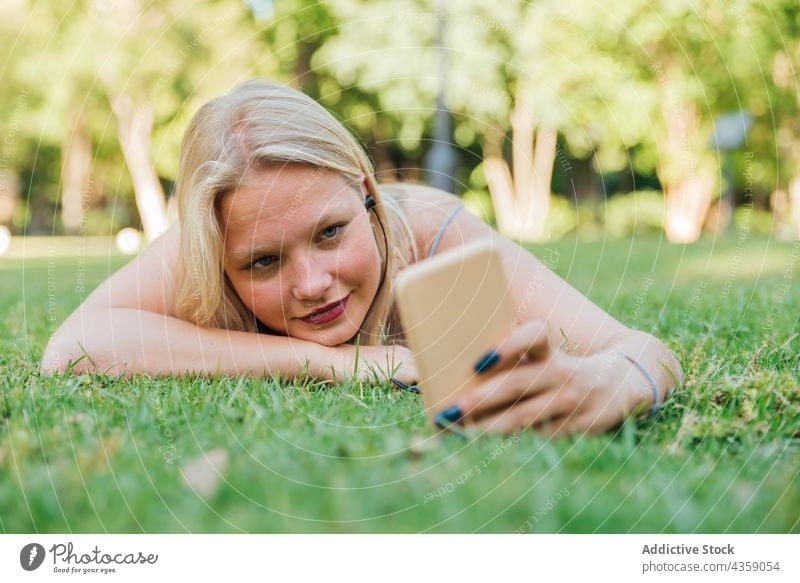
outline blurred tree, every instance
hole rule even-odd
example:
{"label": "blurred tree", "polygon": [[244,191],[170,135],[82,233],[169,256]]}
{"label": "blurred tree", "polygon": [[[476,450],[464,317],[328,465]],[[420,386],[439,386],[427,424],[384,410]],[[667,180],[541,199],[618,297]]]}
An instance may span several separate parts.
{"label": "blurred tree", "polygon": [[[155,166],[149,158],[155,123],[168,128],[199,98],[203,101],[212,93],[222,93],[248,75],[258,55],[253,38],[252,20],[245,6],[238,2],[217,2],[197,3],[190,0],[173,0],[151,3],[140,0],[114,0],[110,10],[107,0],[93,2],[95,19],[90,31],[95,43],[99,41],[112,49],[98,65],[98,76],[106,91],[116,121],[119,142],[132,178],[138,207],[146,235],[151,240],[167,228],[165,199]],[[170,158],[158,165],[172,165],[172,177],[176,166],[178,137],[184,126],[178,131],[167,132],[157,150],[159,158]]]}
{"label": "blurred tree", "polygon": [[75,221],[74,209],[86,187],[86,126],[99,128],[101,140],[106,139],[109,125],[116,128],[115,135],[131,179],[136,203],[147,238],[151,240],[168,228],[166,197],[158,175],[174,176],[177,165],[178,145],[188,117],[198,105],[214,95],[222,93],[251,74],[258,58],[269,63],[269,54],[258,50],[252,18],[243,3],[210,2],[198,4],[189,0],[166,0],[155,4],[139,0],[81,0],[68,5],[52,5],[54,20],[48,65],[41,67],[40,80],[60,79],[49,98],[50,106],[69,124],[50,123],[64,134],[62,206],[68,221]]}
{"label": "blurred tree", "polygon": [[[358,127],[367,127],[387,119],[395,131],[379,138],[393,141],[392,145],[408,154],[417,155],[426,123],[430,121],[437,87],[436,62],[432,49],[435,27],[435,15],[431,18],[427,32],[414,27],[413,2],[365,2],[358,0],[339,0],[327,4],[327,8],[338,23],[336,30],[316,51],[313,62],[318,72],[328,71],[335,81],[335,86],[346,88],[341,98],[345,98],[355,89],[355,96],[362,92],[373,95],[374,108],[361,107],[361,113],[357,104],[341,109],[348,112],[347,119]],[[322,100],[327,105],[332,105],[331,100]]]}
{"label": "blurred tree", "polygon": [[22,24],[16,29],[14,42],[8,44],[10,52],[4,76],[5,86],[14,86],[8,79],[15,79],[24,86],[16,110],[22,113],[24,133],[14,144],[16,155],[21,157],[21,170],[30,177],[26,194],[33,231],[45,229],[50,233],[58,232],[56,216],[50,207],[60,199],[62,208],[61,218],[64,232],[76,233],[84,226],[84,212],[96,199],[97,185],[90,180],[93,167],[93,144],[98,141],[97,127],[103,127],[105,121],[103,100],[76,71],[86,65],[75,56],[74,39],[65,37],[69,24],[83,17],[80,5],[62,6],[52,3],[17,1],[10,8],[6,2],[2,7],[9,11],[7,23],[19,19]]}
{"label": "blurred tree", "polygon": [[84,218],[84,202],[88,197],[88,191],[90,186],[92,166],[92,147],[83,116],[79,114],[74,117],[73,127],[62,149],[62,168],[61,181],[62,187],[61,200],[62,212],[61,217],[65,233],[73,234],[78,233]]}
{"label": "blurred tree", "polygon": [[26,210],[20,203],[27,196],[30,189],[25,187],[23,177],[38,160],[37,152],[40,141],[40,126],[37,122],[44,90],[30,74],[31,67],[37,62],[37,54],[40,49],[39,40],[28,33],[36,28],[36,20],[31,19],[31,11],[26,0],[9,0],[0,4],[0,81],[3,89],[0,93],[0,182],[0,224],[24,231],[28,217]]}
{"label": "blurred tree", "polygon": [[402,118],[383,110],[380,93],[373,88],[355,82],[355,78],[347,73],[339,74],[360,61],[361,56],[338,53],[339,39],[345,37],[345,51],[352,47],[346,43],[357,41],[349,35],[359,35],[361,20],[356,13],[354,21],[344,22],[341,2],[308,3],[303,0],[285,0],[275,3],[262,0],[250,0],[249,4],[262,28],[261,35],[264,43],[274,52],[278,65],[278,75],[321,103],[364,141],[373,158],[379,180],[390,183],[401,177],[415,178],[418,170],[413,164],[409,167],[399,160],[419,156],[419,142],[409,142],[395,139],[402,131]]}
{"label": "blurred tree", "polygon": [[[800,203],[791,206],[789,193],[798,158],[798,90],[794,65],[800,56],[798,4],[791,0],[768,3],[758,0],[647,3],[632,1],[611,11],[602,5],[581,0],[565,0],[551,3],[561,7],[542,34],[561,53],[570,56],[553,70],[557,77],[572,64],[579,64],[591,77],[563,87],[564,96],[581,95],[580,86],[597,86],[604,101],[576,99],[573,103],[580,122],[562,130],[571,149],[580,155],[589,136],[605,169],[627,162],[620,154],[629,153],[632,167],[643,174],[656,170],[667,199],[666,231],[672,240],[685,241],[696,239],[710,203],[730,184],[718,189],[720,160],[708,149],[712,119],[721,112],[748,111],[756,121],[741,150],[731,158],[738,171],[732,177],[743,196],[739,201],[751,204],[764,189],[776,188],[772,198],[791,223],[791,208],[800,208]],[[602,82],[614,70],[622,74],[610,84]],[[584,51],[585,59],[573,53]]]}
{"label": "blurred tree", "polygon": [[[742,108],[735,90],[735,64],[724,59],[738,40],[729,33],[734,21],[727,8],[729,3],[718,0],[703,0],[699,2],[632,0],[613,8],[603,3],[581,0],[552,1],[553,17],[544,33],[554,43],[559,36],[558,50],[570,55],[582,72],[583,80],[573,76],[561,91],[579,119],[566,136],[573,146],[588,142],[621,161],[620,154],[633,153],[630,163],[641,171],[656,170],[666,198],[665,232],[672,242],[689,242],[699,237],[708,210],[718,191],[719,159],[708,147],[713,116],[716,112]],[[580,84],[597,92],[588,99],[581,99]],[[585,137],[575,131],[585,127]]]}
{"label": "blurred tree", "polygon": [[800,56],[800,9],[794,0],[656,0],[634,0],[611,7],[597,0],[553,0],[497,2],[466,0],[450,3],[448,13],[437,15],[435,0],[333,0],[322,2],[256,0],[193,2],[189,0],[79,0],[65,4],[10,0],[0,4],[0,36],[5,58],[0,66],[0,134],[0,223],[7,223],[22,210],[17,201],[37,197],[40,217],[59,196],[65,232],[85,223],[84,209],[105,189],[126,194],[132,188],[148,237],[166,228],[164,188],[176,171],[180,135],[198,105],[244,78],[262,74],[289,80],[331,110],[367,142],[382,180],[414,177],[432,134],[439,74],[434,38],[440,22],[447,23],[447,109],[455,113],[453,138],[464,166],[455,175],[479,189],[489,188],[500,230],[517,240],[545,239],[554,164],[563,184],[578,188],[567,154],[589,161],[601,174],[629,172],[632,187],[634,174],[657,175],[666,197],[665,229],[671,240],[688,242],[698,236],[709,206],[718,193],[719,160],[708,147],[712,118],[722,112],[748,109],[756,119],[745,152],[733,156],[742,182],[744,173],[761,189],[776,190],[773,200],[800,233],[800,118],[795,64]]}
{"label": "blurred tree", "polygon": [[455,175],[458,164],[458,156],[452,143],[452,137],[453,125],[451,112],[447,109],[446,100],[448,89],[448,60],[446,48],[447,14],[447,5],[446,0],[436,0],[436,7],[437,25],[435,42],[438,64],[438,84],[433,121],[432,141],[425,157],[425,164],[427,175],[427,181],[434,187],[450,192],[455,192]]}
{"label": "blurred tree", "polygon": [[[495,21],[493,27],[504,34],[499,43],[505,62],[499,73],[504,77],[506,87],[510,87],[511,95],[506,102],[507,107],[490,112],[477,110],[467,102],[463,103],[470,115],[488,120],[483,136],[484,171],[495,210],[498,228],[509,237],[526,241],[541,241],[550,238],[548,230],[552,178],[557,149],[558,128],[564,124],[564,108],[547,73],[546,63],[552,60],[540,35],[548,13],[539,6],[527,6],[519,2],[515,10],[506,12],[502,21]],[[506,140],[510,143],[511,165],[504,159],[503,144]],[[490,12],[481,16],[481,23],[487,18]]]}
{"label": "blurred tree", "polygon": [[[572,154],[582,157],[596,153],[603,170],[618,170],[631,163],[641,169],[658,172],[667,200],[666,232],[674,242],[696,239],[715,191],[719,163],[708,149],[710,122],[719,93],[723,95],[732,82],[730,73],[719,65],[719,55],[727,48],[713,43],[729,27],[721,0],[706,0],[699,6],[664,0],[653,6],[644,0],[634,0],[612,10],[601,2],[582,0],[544,0],[538,3],[510,2],[500,5],[483,0],[464,0],[447,12],[449,62],[448,108],[460,114],[455,136],[460,145],[479,140],[483,143],[483,170],[494,205],[499,229],[514,239],[531,240],[546,239],[552,173],[558,152],[557,135],[562,132]],[[318,52],[341,82],[354,82],[377,93],[383,109],[401,120],[401,137],[417,144],[431,122],[437,77],[433,42],[438,16],[431,1],[375,2],[340,0],[331,4],[342,22],[341,31]]]}
{"label": "blurred tree", "polygon": [[[430,131],[438,94],[439,64],[435,39],[440,18],[446,20],[448,61],[446,108],[458,114],[455,141],[463,147],[483,136],[485,165],[484,171],[495,207],[499,230],[512,237],[524,240],[539,240],[545,237],[550,185],[556,149],[556,126],[548,121],[549,109],[530,90],[536,83],[517,83],[520,73],[518,44],[524,43],[525,31],[518,26],[530,10],[518,2],[500,4],[477,0],[463,0],[442,14],[432,1],[374,2],[340,0],[330,5],[341,21],[340,32],[320,49],[318,56],[342,84],[355,83],[365,90],[376,93],[381,107],[380,115],[393,117],[398,123],[398,143],[407,148],[420,148],[423,135]],[[503,156],[505,141],[511,142],[513,173]],[[513,94],[508,88],[523,90],[523,95]],[[510,138],[505,137],[510,127],[513,131]]]}
{"label": "blurred tree", "polygon": [[[761,118],[754,129],[755,139],[754,147],[760,155],[750,162],[747,173],[752,191],[754,181],[771,184],[773,191],[771,200],[778,224],[788,226],[794,237],[800,237],[800,81],[796,67],[800,59],[800,4],[791,0],[778,0],[768,3],[756,3],[738,11],[739,21],[738,33],[747,43],[750,53],[747,57],[752,64],[753,76],[757,75],[763,82],[748,84],[751,107]],[[765,159],[773,163],[764,165]]]}

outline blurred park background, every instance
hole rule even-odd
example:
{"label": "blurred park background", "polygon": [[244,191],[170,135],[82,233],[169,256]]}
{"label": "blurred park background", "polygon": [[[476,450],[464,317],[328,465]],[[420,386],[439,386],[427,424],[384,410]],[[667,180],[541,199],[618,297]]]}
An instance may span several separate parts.
{"label": "blurred park background", "polygon": [[571,232],[589,238],[662,231],[670,242],[688,243],[736,228],[792,240],[800,235],[800,122],[796,65],[800,51],[800,6],[796,0],[632,0],[610,3],[593,0],[488,1],[484,0],[163,0],[4,0],[0,6],[0,249],[8,246],[9,236],[38,235],[116,236],[123,228],[127,237],[152,239],[177,217],[172,198],[181,134],[199,105],[246,79],[263,75],[297,87],[322,103],[359,136],[375,163],[380,181],[410,180],[436,185],[461,195],[469,207],[511,238],[533,242],[553,240]]}

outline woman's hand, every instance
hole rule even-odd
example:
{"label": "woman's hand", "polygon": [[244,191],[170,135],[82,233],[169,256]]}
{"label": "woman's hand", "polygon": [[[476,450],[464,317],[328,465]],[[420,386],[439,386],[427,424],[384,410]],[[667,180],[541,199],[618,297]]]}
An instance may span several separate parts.
{"label": "woman's hand", "polygon": [[475,373],[483,379],[478,387],[457,398],[452,405],[439,413],[435,420],[443,426],[458,421],[467,426],[504,432],[533,427],[549,434],[580,432],[599,433],[613,427],[649,398],[642,387],[645,380],[619,352],[603,352],[587,357],[571,356],[549,345],[544,322],[528,321],[507,337],[496,350],[497,358],[489,354],[483,360],[482,372]]}

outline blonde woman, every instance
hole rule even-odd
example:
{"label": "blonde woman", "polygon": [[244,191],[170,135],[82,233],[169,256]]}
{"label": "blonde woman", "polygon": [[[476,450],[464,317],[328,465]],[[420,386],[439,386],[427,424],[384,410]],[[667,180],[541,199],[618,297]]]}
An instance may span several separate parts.
{"label": "blonde woman", "polygon": [[459,423],[508,431],[530,426],[549,433],[596,432],[608,429],[633,412],[658,404],[683,376],[679,364],[662,343],[650,335],[628,329],[577,292],[528,252],[464,210],[457,196],[419,185],[378,186],[368,157],[351,134],[321,106],[297,90],[266,80],[251,80],[203,106],[194,117],[183,139],[176,189],[180,220],[138,257],[109,278],[61,325],[46,348],[41,368],[50,371],[97,369],[113,374],[166,374],[311,376],[332,381],[352,374],[367,377],[381,370],[402,385],[416,381],[413,360],[403,338],[393,300],[394,277],[408,265],[476,239],[489,238],[502,254],[518,319],[513,334],[476,364],[475,371],[485,379],[478,389],[444,408],[436,420],[442,424]]}

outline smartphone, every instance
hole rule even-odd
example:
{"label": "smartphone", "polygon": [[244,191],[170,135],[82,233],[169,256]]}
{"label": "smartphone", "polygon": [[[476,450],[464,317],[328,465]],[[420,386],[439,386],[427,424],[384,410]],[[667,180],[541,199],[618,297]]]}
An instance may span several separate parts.
{"label": "smartphone", "polygon": [[406,340],[415,360],[419,376],[418,381],[427,417],[431,421],[436,413],[450,404],[456,396],[477,386],[480,382],[473,368],[478,359],[512,332],[513,317],[509,286],[499,253],[488,238],[452,249],[403,269],[396,279],[396,301]]}

